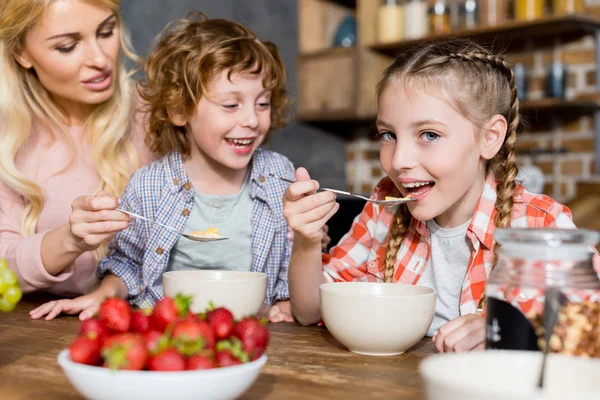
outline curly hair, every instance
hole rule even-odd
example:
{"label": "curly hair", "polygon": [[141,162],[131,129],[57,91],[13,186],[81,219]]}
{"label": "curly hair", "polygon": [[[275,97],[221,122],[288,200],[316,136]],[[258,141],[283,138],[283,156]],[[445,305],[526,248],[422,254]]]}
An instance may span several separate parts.
{"label": "curly hair", "polygon": [[169,110],[175,110],[187,119],[192,116],[201,97],[206,93],[209,82],[217,75],[227,70],[229,80],[233,74],[253,74],[262,76],[264,87],[271,90],[271,130],[284,126],[288,119],[289,100],[285,89],[286,77],[285,68],[276,46],[270,42],[260,41],[250,30],[239,24],[225,19],[208,19],[202,12],[188,13],[185,18],[173,21],[158,36],[145,64],[146,78],[138,83],[138,91],[147,104],[148,132],[147,139],[152,150],[161,154],[176,151],[189,156],[191,143],[184,128],[173,124],[168,115]]}
{"label": "curly hair", "polygon": [[[408,82],[425,85],[434,85],[450,96],[452,105],[477,127],[481,128],[493,115],[501,114],[509,125],[500,151],[486,164],[486,174],[490,172],[494,174],[497,180],[497,199],[495,205],[494,223],[496,227],[506,227],[510,226],[518,169],[516,163],[516,136],[520,121],[519,116],[519,103],[514,74],[510,66],[503,58],[468,40],[462,39],[451,39],[416,47],[400,54],[393,63],[385,71],[377,89],[379,96],[390,82]],[[399,209],[393,221],[384,267],[386,281],[392,281],[394,266],[397,254],[410,220],[409,210],[405,207]]]}

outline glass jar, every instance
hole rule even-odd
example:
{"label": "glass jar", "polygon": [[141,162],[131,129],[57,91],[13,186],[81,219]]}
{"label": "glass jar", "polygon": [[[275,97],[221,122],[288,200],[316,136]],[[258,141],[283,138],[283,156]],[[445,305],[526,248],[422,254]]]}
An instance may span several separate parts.
{"label": "glass jar", "polygon": [[399,41],[402,40],[403,36],[404,9],[403,0],[382,0],[378,9],[377,40],[382,43]]}
{"label": "glass jar", "polygon": [[507,0],[480,0],[479,3],[480,15],[479,22],[481,26],[494,26],[499,25],[504,23],[506,19],[507,9]]}
{"label": "glass jar", "polygon": [[554,14],[570,14],[575,13],[582,12],[584,7],[584,0],[553,0],[552,5],[552,9]]}
{"label": "glass jar", "polygon": [[458,30],[465,30],[474,29],[478,25],[479,13],[479,8],[477,0],[464,0],[460,6],[459,11],[459,23]]}
{"label": "glass jar", "polygon": [[427,0],[406,0],[404,4],[404,21],[403,25],[404,29],[404,39],[414,39],[423,37],[427,35],[428,31]]}
{"label": "glass jar", "polygon": [[538,19],[544,17],[544,0],[515,0],[514,5],[514,14],[516,20],[524,21]]}
{"label": "glass jar", "polygon": [[488,349],[538,350],[545,348],[544,329],[544,303],[546,290],[559,288],[562,301],[557,320],[550,339],[550,352],[593,357],[600,357],[600,281],[592,263],[593,253],[591,249],[600,239],[600,235],[596,232],[585,230],[547,229],[528,229],[510,228],[496,230],[495,239],[501,246],[498,250],[498,262],[490,275],[486,288],[486,322],[487,328],[486,345]]}
{"label": "glass jar", "polygon": [[429,12],[430,27],[429,31],[433,34],[442,34],[447,33],[451,31],[450,14],[450,10],[445,0],[435,0],[434,4],[430,7]]}

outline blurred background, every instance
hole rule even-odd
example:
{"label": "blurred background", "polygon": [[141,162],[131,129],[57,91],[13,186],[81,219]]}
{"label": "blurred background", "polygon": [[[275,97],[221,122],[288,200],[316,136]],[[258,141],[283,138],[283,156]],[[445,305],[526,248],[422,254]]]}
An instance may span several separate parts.
{"label": "blurred background", "polygon": [[[520,175],[529,191],[546,194],[570,206],[577,226],[600,230],[600,100],[597,87],[600,57],[600,0],[250,0],[123,0],[122,10],[137,52],[144,57],[156,34],[170,21],[183,16],[190,10],[202,11],[210,18],[227,18],[245,24],[262,39],[272,41],[279,47],[288,71],[288,90],[294,102],[294,118],[285,128],[272,134],[268,147],[289,157],[296,166],[303,166],[324,186],[369,193],[382,175],[378,157],[379,143],[372,139],[376,111],[375,86],[384,68],[408,45],[446,36],[467,36],[506,54],[515,72],[523,116],[528,124],[518,135]],[[342,199],[343,205],[332,223],[334,241],[346,230],[353,217],[359,213],[363,203]]]}

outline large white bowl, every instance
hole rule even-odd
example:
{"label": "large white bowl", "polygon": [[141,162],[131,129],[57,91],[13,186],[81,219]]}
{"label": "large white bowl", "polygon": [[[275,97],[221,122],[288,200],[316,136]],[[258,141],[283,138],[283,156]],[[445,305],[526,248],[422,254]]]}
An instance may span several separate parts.
{"label": "large white bowl", "polygon": [[418,342],[426,333],[432,321],[435,312],[436,296],[435,290],[426,287],[393,283],[349,282],[339,282],[320,285],[320,297],[322,318],[329,332],[352,352],[368,355],[385,356],[400,354]]}
{"label": "large white bowl", "polygon": [[492,400],[600,400],[600,360],[549,354],[546,367],[545,386],[543,391],[537,390],[536,386],[542,359],[541,353],[529,351],[512,351],[490,350],[467,353],[454,353],[430,356],[421,362],[419,369],[424,383],[427,400],[462,400],[467,399]]}
{"label": "large white bowl", "polygon": [[172,372],[138,371],[113,371],[106,368],[85,365],[73,362],[69,356],[69,352],[66,348],[58,354],[58,362],[68,379],[81,395],[90,400],[129,400],[133,399],[156,400],[174,399],[181,400],[188,400],[204,399],[219,400],[234,399],[240,396],[255,382],[267,360],[267,356],[263,355],[257,360],[241,365],[207,370]]}
{"label": "large white bowl", "polygon": [[221,270],[182,270],[180,271],[170,271],[163,274],[163,283],[165,296],[172,297],[179,293],[193,296],[193,302],[190,309],[195,313],[202,312],[213,302],[217,306],[225,306],[231,311],[236,319],[240,319],[246,316],[257,314],[265,300],[267,283],[267,275],[263,273]]}

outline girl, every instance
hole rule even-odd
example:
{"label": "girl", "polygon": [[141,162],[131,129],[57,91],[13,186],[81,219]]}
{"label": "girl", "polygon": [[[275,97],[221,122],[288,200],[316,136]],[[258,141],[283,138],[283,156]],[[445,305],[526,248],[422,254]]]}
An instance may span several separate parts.
{"label": "girl", "polygon": [[328,192],[314,193],[318,186],[301,167],[296,174],[297,182],[289,186],[284,195],[284,214],[295,235],[290,265],[290,293],[294,314],[301,324],[319,322],[319,285],[328,281],[376,281],[378,275],[383,281],[417,284],[434,288],[437,292],[436,313],[428,333],[439,351],[457,351],[484,348],[485,322],[477,311],[494,258],[494,232],[497,227],[550,227],[573,228],[569,210],[548,197],[527,193],[515,180],[517,173],[515,143],[519,120],[519,104],[512,70],[503,59],[468,41],[454,40],[434,43],[402,53],[386,70],[378,86],[377,131],[381,143],[380,162],[387,176],[377,184],[372,197],[383,200],[386,196],[403,197],[410,194],[416,200],[405,205],[387,208],[367,204],[348,233],[330,253],[321,257],[319,250],[321,227],[338,208],[334,195]]}
{"label": "girl", "polygon": [[266,178],[271,174],[293,177],[295,168],[287,158],[261,148],[271,129],[283,126],[289,101],[285,89],[285,69],[275,46],[261,41],[247,29],[236,23],[220,19],[208,20],[200,13],[196,19],[188,18],[173,22],[163,31],[146,63],[147,79],[139,85],[141,97],[148,103],[149,133],[153,150],[165,156],[161,160],[136,172],[125,190],[120,207],[185,232],[215,227],[230,240],[211,243],[198,243],[182,237],[176,233],[138,219],[133,220],[130,227],[117,235],[108,257],[100,262],[97,272],[99,278],[104,278],[98,291],[79,298],[48,303],[31,312],[32,318],[52,319],[61,312],[81,313],[80,318],[85,319],[94,315],[103,299],[114,296],[127,297],[137,306],[148,307],[163,297],[162,275],[165,271],[186,268],[218,268],[263,271],[269,276],[265,303],[271,306],[268,314],[271,321],[292,321],[288,296],[287,273],[291,244],[287,239],[287,225],[282,215],[282,198],[286,185],[279,180]]}
{"label": "girl", "polygon": [[[8,259],[9,267],[18,275],[23,292],[43,291],[62,296],[79,296],[97,283],[94,272],[98,261],[106,252],[106,242],[118,231],[128,226],[129,218],[121,213],[110,210],[117,202],[107,195],[121,196],[131,173],[140,165],[150,162],[154,157],[145,145],[142,131],[132,124],[132,102],[133,82],[129,79],[124,63],[125,56],[135,58],[129,47],[129,38],[120,18],[118,0],[2,0],[0,4],[0,161],[0,258]],[[100,191],[96,196],[88,195]]]}

